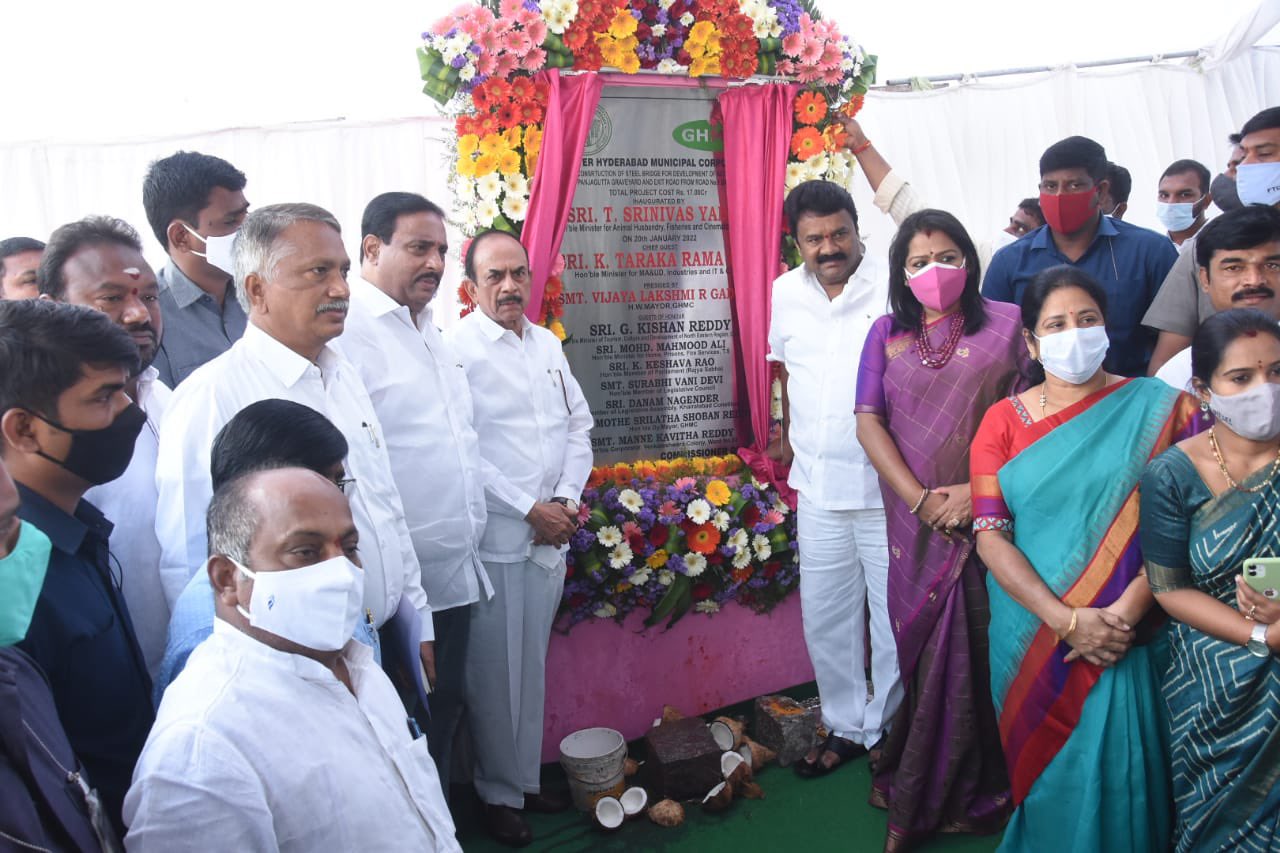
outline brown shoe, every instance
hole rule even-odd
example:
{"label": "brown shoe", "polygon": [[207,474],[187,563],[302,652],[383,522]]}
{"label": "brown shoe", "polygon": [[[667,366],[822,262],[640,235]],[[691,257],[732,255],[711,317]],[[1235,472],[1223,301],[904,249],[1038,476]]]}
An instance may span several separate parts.
{"label": "brown shoe", "polygon": [[525,810],[543,813],[556,813],[566,811],[571,805],[570,799],[565,793],[543,791],[539,793],[525,793],[524,798],[524,804]]}
{"label": "brown shoe", "polygon": [[532,831],[519,810],[506,806],[485,803],[483,809],[485,828],[492,838],[502,844],[513,847],[523,847],[531,843],[533,839]]}

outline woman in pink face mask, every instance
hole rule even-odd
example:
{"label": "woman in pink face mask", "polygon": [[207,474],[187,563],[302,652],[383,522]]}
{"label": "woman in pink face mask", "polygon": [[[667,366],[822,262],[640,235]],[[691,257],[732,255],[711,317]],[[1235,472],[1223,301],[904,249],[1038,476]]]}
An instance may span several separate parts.
{"label": "woman in pink face mask", "polygon": [[980,263],[972,240],[955,216],[939,210],[920,210],[903,221],[890,249],[890,313],[875,321],[861,355],[856,402],[858,437],[879,474],[886,511],[890,559],[888,601],[906,695],[876,764],[871,803],[889,811],[885,851],[906,849],[942,829],[987,833],[999,830],[1010,813],[1009,785],[991,698],[986,626],[987,594],[970,527],[969,446],[987,407],[1026,386],[1023,375],[1029,363],[1017,307],[984,299],[979,293]]}

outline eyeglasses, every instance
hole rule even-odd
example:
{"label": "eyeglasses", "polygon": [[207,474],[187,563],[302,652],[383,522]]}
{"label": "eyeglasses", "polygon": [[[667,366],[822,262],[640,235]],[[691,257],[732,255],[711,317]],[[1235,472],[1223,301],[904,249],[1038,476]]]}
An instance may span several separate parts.
{"label": "eyeglasses", "polygon": [[336,486],[342,491],[344,495],[347,494],[347,487],[355,483],[357,479],[353,478],[340,478],[334,480]]}

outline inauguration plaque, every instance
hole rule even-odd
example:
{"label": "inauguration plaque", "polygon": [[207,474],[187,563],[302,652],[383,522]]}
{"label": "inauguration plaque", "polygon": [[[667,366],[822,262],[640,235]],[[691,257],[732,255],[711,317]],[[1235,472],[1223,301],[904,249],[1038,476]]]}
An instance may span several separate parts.
{"label": "inauguration plaque", "polygon": [[699,88],[605,87],[594,117],[561,250],[565,257],[563,321],[571,336],[564,348],[596,419],[592,437],[596,464],[732,452],[741,445],[735,423],[735,339],[720,193],[723,171],[718,128],[710,123],[715,94]]}

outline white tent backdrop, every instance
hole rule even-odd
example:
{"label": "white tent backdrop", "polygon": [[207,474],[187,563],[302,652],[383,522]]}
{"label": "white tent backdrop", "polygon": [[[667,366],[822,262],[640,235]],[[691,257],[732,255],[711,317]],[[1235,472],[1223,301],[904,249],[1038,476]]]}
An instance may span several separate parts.
{"label": "white tent backdrop", "polygon": [[[1172,61],[1087,70],[1068,68],[1037,75],[991,79],[923,92],[871,92],[860,120],[885,157],[934,205],[957,213],[980,243],[1004,225],[1017,200],[1036,193],[1038,157],[1048,143],[1077,132],[1101,141],[1113,160],[1129,168],[1135,181],[1128,220],[1154,228],[1154,194],[1159,173],[1173,160],[1192,156],[1219,172],[1227,158],[1226,137],[1259,109],[1280,104],[1280,48],[1257,46],[1204,72]],[[254,205],[305,199],[331,209],[341,220],[349,251],[355,256],[360,214],[369,197],[387,190],[416,190],[448,206],[447,124],[423,97],[423,116],[397,120],[312,122],[110,142],[41,142],[0,144],[0,237],[21,234],[43,238],[57,225],[94,212],[120,216],[140,228],[152,263],[163,262],[162,252],[147,228],[141,204],[141,182],[148,162],[183,148],[224,156],[248,175],[247,195]],[[872,209],[865,180],[857,179],[853,188],[865,230],[882,246],[893,226]],[[456,285],[459,264],[451,264],[445,295]]]}

